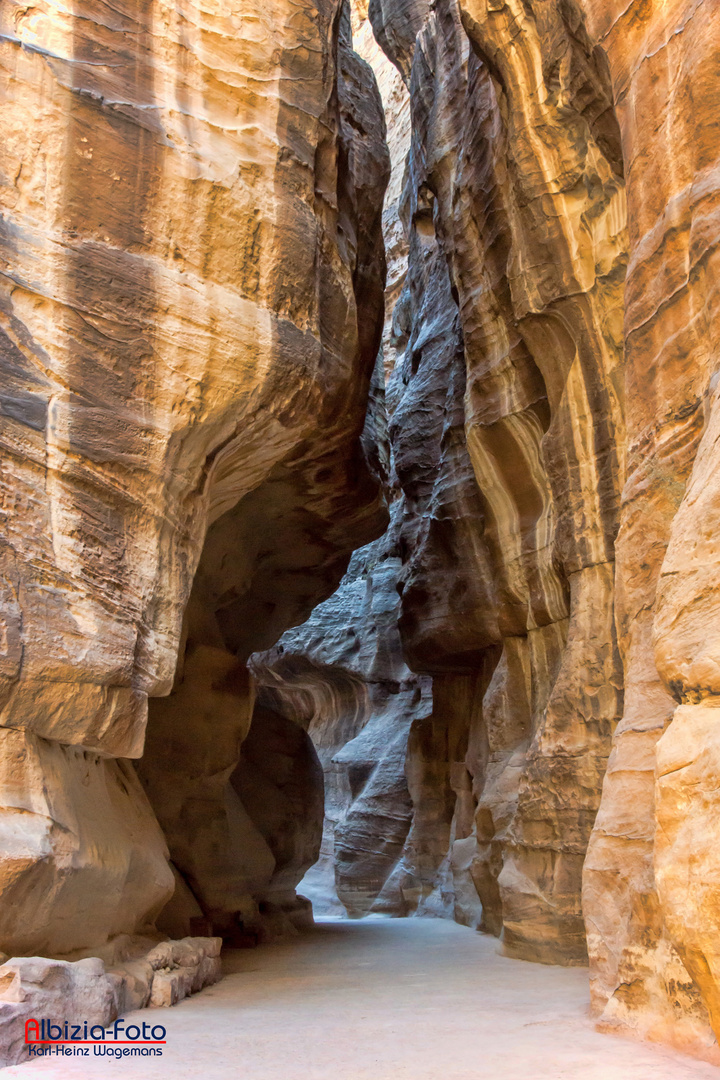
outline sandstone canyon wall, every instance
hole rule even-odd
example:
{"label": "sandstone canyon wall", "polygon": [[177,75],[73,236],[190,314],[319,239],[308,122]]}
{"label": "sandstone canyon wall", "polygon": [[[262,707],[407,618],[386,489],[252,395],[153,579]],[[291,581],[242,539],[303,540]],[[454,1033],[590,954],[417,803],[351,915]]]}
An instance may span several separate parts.
{"label": "sandstone canyon wall", "polygon": [[617,551],[617,622],[625,670],[625,712],[617,730],[586,870],[586,905],[594,996],[606,1019],[680,1041],[702,1042],[707,1009],[717,1036],[717,861],[708,853],[717,848],[713,785],[716,632],[714,614],[717,555],[713,532],[715,416],[718,230],[720,195],[720,145],[717,128],[720,27],[712,4],[676,2],[644,5],[601,4],[586,2],[588,31],[609,59],[626,164],[630,248],[625,294],[625,372],[627,411],[627,470]]}
{"label": "sandstone canyon wall", "polygon": [[[370,69],[349,50],[349,29],[336,4],[167,4],[160,0],[66,6],[48,0],[32,6],[9,2],[0,11],[0,74],[2,390],[2,836],[0,948],[11,953],[68,954],[150,925],[174,889],[166,844],[206,916],[233,914],[271,886],[277,852],[241,802],[246,785],[235,773],[252,714],[252,689],[244,662],[334,590],[353,547],[381,532],[387,513],[361,447],[367,392],[381,333],[384,262],[378,229],[388,169],[381,104]],[[147,797],[130,762],[143,754],[149,699],[155,699],[141,772]],[[297,879],[314,853],[297,853]]]}
{"label": "sandstone canyon wall", "polygon": [[[390,460],[386,489],[393,504],[392,551],[401,557],[399,625],[404,661],[418,676],[432,679],[432,705],[408,727],[404,771],[413,808],[406,841],[390,878],[377,883],[375,910],[446,914],[501,935],[508,954],[551,963],[590,963],[592,1005],[606,1027],[619,1025],[716,1057],[718,990],[714,686],[716,398],[714,263],[718,237],[717,22],[710,4],[519,3],[379,0],[368,7],[374,34],[408,88],[413,125],[398,213],[404,228],[408,256],[385,221],[391,278],[403,279],[402,291],[388,292],[384,344]],[[326,624],[318,610],[312,634],[295,631],[282,648],[312,656]],[[354,43],[383,77],[359,7]],[[377,819],[373,844],[356,852],[355,875],[371,867],[383,828]],[[353,760],[358,736],[345,744],[340,728],[331,768]],[[385,94],[390,140],[406,121]],[[342,852],[334,859],[339,894],[346,874]],[[397,786],[396,814],[407,814],[407,793]],[[373,562],[391,550],[375,544]],[[363,573],[370,589],[378,567]],[[350,822],[355,802],[341,809]]]}
{"label": "sandstone canyon wall", "polygon": [[401,561],[397,547],[396,510],[386,536],[355,553],[336,595],[318,607],[305,625],[284,634],[276,648],[254,658],[259,700],[307,728],[322,762],[325,778],[325,827],[320,860],[302,882],[301,893],[311,899],[316,913],[363,915],[372,912],[406,914],[402,886],[407,887],[399,870],[412,818],[412,803],[405,772],[408,732],[431,710],[430,681],[412,673],[404,662],[398,629],[399,597],[396,588]]}

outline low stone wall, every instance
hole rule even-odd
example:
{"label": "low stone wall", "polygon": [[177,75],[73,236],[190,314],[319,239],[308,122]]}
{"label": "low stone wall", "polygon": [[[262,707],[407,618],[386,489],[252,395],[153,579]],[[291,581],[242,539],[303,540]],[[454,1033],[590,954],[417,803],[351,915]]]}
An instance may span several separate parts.
{"label": "low stone wall", "polygon": [[25,1026],[28,1019],[48,1020],[57,1025],[87,1023],[88,1031],[95,1026],[107,1027],[128,1012],[148,1007],[169,1007],[221,978],[221,937],[188,937],[178,941],[165,941],[138,955],[129,942],[125,959],[109,968],[99,956],[72,961],[34,957],[13,958],[0,967],[0,1068],[26,1060]]}

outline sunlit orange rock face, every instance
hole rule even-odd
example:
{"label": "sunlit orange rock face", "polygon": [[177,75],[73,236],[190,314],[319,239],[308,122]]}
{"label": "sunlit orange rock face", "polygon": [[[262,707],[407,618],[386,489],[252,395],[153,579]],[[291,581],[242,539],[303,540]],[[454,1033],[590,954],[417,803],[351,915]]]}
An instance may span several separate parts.
{"label": "sunlit orange rock face", "polygon": [[[381,334],[384,263],[378,229],[388,168],[381,107],[372,75],[350,52],[335,4],[150,2],[10,3],[0,10],[0,357],[2,361],[2,641],[0,719],[3,748],[0,948],[9,952],[67,953],[150,923],[173,889],[165,841],[129,762],[143,753],[148,699],[171,692],[182,641],[177,692],[195,672],[228,707],[234,695],[236,735],[221,766],[231,774],[251,709],[247,678],[232,671],[253,648],[266,646],[335,587],[353,547],[381,531],[386,514],[360,445],[369,382]],[[200,717],[195,747],[201,772],[211,762]],[[233,569],[217,577],[223,558]],[[198,562],[192,603],[183,622]]]}
{"label": "sunlit orange rock face", "polygon": [[660,1037],[702,1044],[707,1008],[716,1033],[720,1032],[718,951],[717,762],[718,673],[717,418],[718,247],[720,215],[720,144],[717,121],[720,98],[720,28],[713,5],[676,0],[626,4],[584,1],[588,32],[609,60],[626,170],[630,248],[625,297],[625,372],[627,432],[627,476],[617,548],[617,620],[625,672],[625,712],[616,736],[585,874],[593,995],[608,1022],[622,1020]]}

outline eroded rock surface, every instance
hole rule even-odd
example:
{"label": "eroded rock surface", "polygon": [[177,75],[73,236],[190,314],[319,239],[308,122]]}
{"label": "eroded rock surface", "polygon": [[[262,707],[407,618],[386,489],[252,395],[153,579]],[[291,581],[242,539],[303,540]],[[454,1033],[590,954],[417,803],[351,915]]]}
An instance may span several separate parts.
{"label": "eroded rock surface", "polygon": [[718,97],[718,25],[709,6],[683,0],[651,5],[585,2],[588,32],[609,59],[626,163],[630,256],[625,294],[625,372],[627,407],[627,476],[617,548],[617,620],[625,671],[625,711],[615,737],[599,815],[586,865],[586,900],[595,1002],[606,1022],[629,1024],[642,1033],[711,1051],[714,1041],[707,1028],[707,1008],[717,1036],[717,975],[712,894],[715,875],[703,834],[714,818],[707,774],[712,771],[717,652],[713,619],[717,553],[713,539],[717,462],[715,415],[718,229],[720,150],[715,119]]}
{"label": "eroded rock surface", "polygon": [[430,709],[430,682],[410,672],[403,660],[398,627],[399,599],[396,586],[401,563],[393,524],[383,538],[356,552],[335,596],[318,607],[304,625],[286,633],[274,649],[253,659],[260,686],[259,700],[306,729],[318,751],[325,777],[325,824],[319,861],[304,879],[300,891],[312,901],[315,912],[322,914],[348,913],[355,918],[373,911],[399,915],[406,912],[402,859],[413,811],[405,770],[410,728]]}
{"label": "eroded rock surface", "polygon": [[[73,961],[30,957],[13,959],[0,966],[0,1068],[27,1060],[26,1040],[38,1042],[43,1038],[64,1039],[66,1024],[81,1025],[80,1032],[69,1029],[69,1038],[102,1035],[95,1027],[105,1028],[127,1012],[148,1007],[168,1007],[221,979],[220,938],[187,938],[177,941],[165,941],[148,949],[141,939],[117,938],[111,947],[105,947],[106,962],[100,957],[88,957]],[[54,1028],[40,1029],[41,1019]]]}
{"label": "eroded rock surface", "polygon": [[[498,662],[486,651],[487,676],[475,660],[481,705],[474,706],[467,762],[477,800],[475,850],[463,840],[460,853],[482,895],[484,925],[499,930],[513,955],[574,962],[585,954],[579,880],[615,723],[619,721],[585,869],[584,905],[594,1004],[606,1024],[619,1023],[711,1056],[716,1053],[706,1010],[718,1030],[712,839],[714,757],[716,554],[716,393],[713,262],[717,257],[717,29],[706,4],[486,3],[435,4],[409,52],[398,29],[385,27],[383,41],[410,84],[413,122],[409,288],[433,241],[446,256],[462,334],[467,382],[464,404],[466,442],[482,504],[473,586],[487,581],[486,636],[503,647]],[[447,604],[436,567],[423,578],[423,548],[411,541],[401,624],[411,667],[423,671],[447,649],[450,633],[417,655]],[[411,447],[419,423],[403,424],[402,401],[390,424],[401,477],[403,436]],[[408,393],[426,361],[411,348],[419,317],[412,312]],[[402,4],[382,6],[384,22],[400,19]],[[406,456],[416,466],[428,452],[425,440]],[[411,589],[416,574],[424,586],[416,603]],[[417,294],[427,309],[427,276]]]}
{"label": "eroded rock surface", "polygon": [[[401,631],[409,665],[434,677],[435,722],[417,748],[415,830],[424,861],[446,857],[450,911],[453,867],[464,897],[472,881],[483,903],[482,924],[502,936],[510,954],[573,964],[586,955],[580,899],[582,863],[598,801],[613,725],[621,713],[622,678],[613,625],[613,549],[622,476],[622,295],[627,246],[622,162],[609,78],[578,20],[559,6],[442,4],[425,13],[417,40],[391,51],[410,88],[413,128],[404,211],[409,225],[410,257],[406,289],[394,312],[404,340],[389,428],[397,475],[406,505]],[[425,813],[429,792],[438,789],[437,769],[451,776],[456,806],[442,843],[433,835],[438,815]],[[383,42],[400,42],[400,6],[385,5]]]}
{"label": "eroded rock surface", "polygon": [[[23,4],[10,0],[0,10],[0,327],[3,537],[0,618],[0,949],[20,954],[100,953],[125,935],[203,931],[271,936],[310,917],[295,888],[320,851],[306,885],[320,910],[445,916],[500,936],[508,955],[549,963],[590,963],[591,1002],[603,1026],[624,1026],[720,1060],[718,799],[720,670],[718,629],[718,308],[720,24],[709,0],[371,0],[370,5],[210,3]],[[185,976],[144,983],[136,969],[125,991],[172,1001]]]}
{"label": "eroded rock surface", "polygon": [[[49,0],[31,7],[10,1],[0,11],[1,281],[3,585],[0,723],[8,747],[2,818],[8,857],[0,870],[3,917],[0,947],[11,953],[69,951],[150,923],[174,888],[163,837],[124,760],[143,754],[148,699],[173,693],[153,717],[144,767],[172,849],[187,844],[213,880],[211,904],[233,912],[230,825],[225,804],[251,708],[243,661],[252,650],[267,646],[336,587],[353,547],[381,532],[386,513],[360,444],[368,390],[381,333],[384,262],[379,236],[382,194],[388,170],[381,105],[370,69],[349,51],[348,31],[335,4],[182,4],[62,5]],[[156,736],[177,721],[168,756]],[[207,690],[205,707],[187,710]],[[198,787],[206,814],[199,822]]]}

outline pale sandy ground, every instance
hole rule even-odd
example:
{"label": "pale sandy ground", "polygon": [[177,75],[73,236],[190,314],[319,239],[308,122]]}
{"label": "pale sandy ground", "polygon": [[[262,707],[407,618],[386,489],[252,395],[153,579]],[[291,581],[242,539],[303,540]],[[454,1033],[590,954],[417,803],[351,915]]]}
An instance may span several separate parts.
{"label": "pale sandy ground", "polygon": [[596,1033],[587,1014],[587,971],[580,969],[551,968],[499,957],[495,940],[449,922],[432,920],[365,920],[361,922],[325,922],[296,942],[229,954],[227,966],[230,974],[219,984],[172,1009],[133,1014],[138,1018],[166,1024],[168,1042],[163,1059],[83,1059],[35,1062],[5,1069],[6,1077],[102,1077],[237,1080],[720,1080],[719,1068],[649,1045]]}

